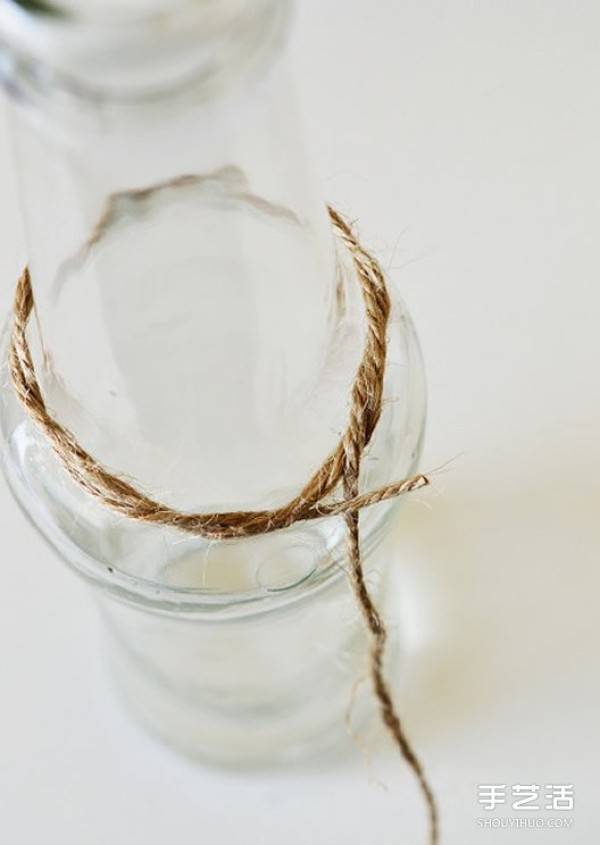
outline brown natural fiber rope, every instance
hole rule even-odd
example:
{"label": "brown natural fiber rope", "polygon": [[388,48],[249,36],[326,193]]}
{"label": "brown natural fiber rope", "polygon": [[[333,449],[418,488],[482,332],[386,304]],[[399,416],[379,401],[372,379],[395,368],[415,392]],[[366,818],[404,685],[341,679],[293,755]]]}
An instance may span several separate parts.
{"label": "brown natural fiber rope", "polygon": [[[26,335],[27,324],[34,304],[29,272],[26,267],[17,284],[9,349],[10,372],[16,394],[28,414],[44,433],[70,476],[86,491],[114,510],[132,519],[173,527],[192,534],[212,539],[224,539],[262,534],[286,528],[300,521],[342,514],[347,526],[349,578],[369,636],[370,676],[382,719],[417,779],[428,808],[431,845],[438,843],[438,817],[436,803],[422,766],[411,746],[396,710],[383,669],[383,660],[387,634],[385,626],[368,590],[361,561],[359,538],[359,509],[428,485],[427,477],[420,474],[363,494],[359,493],[360,463],[381,415],[387,346],[387,330],[391,306],[384,275],[376,259],[361,246],[347,221],[331,206],[329,212],[333,225],[352,256],[360,283],[366,312],[367,328],[363,356],[353,383],[349,421],[337,446],[297,495],[285,505],[269,510],[204,513],[185,513],[156,501],[102,465],[81,446],[72,433],[62,426],[47,409],[37,377]],[[344,499],[331,501],[330,496],[341,481]]]}

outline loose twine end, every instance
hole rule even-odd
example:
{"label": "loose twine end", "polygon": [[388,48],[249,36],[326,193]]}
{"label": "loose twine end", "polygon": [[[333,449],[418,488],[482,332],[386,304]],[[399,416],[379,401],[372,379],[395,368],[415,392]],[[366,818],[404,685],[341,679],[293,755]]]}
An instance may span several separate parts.
{"label": "loose twine end", "polygon": [[[289,527],[297,522],[341,514],[346,522],[349,580],[369,638],[369,674],[382,720],[419,785],[428,812],[430,845],[437,845],[439,837],[436,801],[422,764],[413,749],[398,714],[383,669],[387,630],[367,587],[360,554],[359,513],[361,509],[424,487],[430,482],[427,476],[419,474],[365,493],[359,493],[360,463],[381,415],[387,344],[387,329],[391,306],[385,278],[378,262],[359,242],[350,225],[338,211],[329,206],[331,223],[353,258],[362,292],[368,326],[362,360],[357,370],[352,388],[349,422],[338,444],[296,497],[283,506],[271,510],[195,513],[183,512],[156,501],[124,479],[106,468],[80,445],[74,435],[54,418],[46,406],[26,336],[27,325],[34,303],[29,272],[26,267],[18,281],[14,300],[12,333],[8,353],[11,378],[17,396],[28,415],[44,434],[68,473],[81,488],[110,508],[131,519],[173,527],[191,534],[217,540],[263,534]],[[332,501],[331,496],[341,482],[344,498]],[[88,243],[97,238],[97,226]]]}

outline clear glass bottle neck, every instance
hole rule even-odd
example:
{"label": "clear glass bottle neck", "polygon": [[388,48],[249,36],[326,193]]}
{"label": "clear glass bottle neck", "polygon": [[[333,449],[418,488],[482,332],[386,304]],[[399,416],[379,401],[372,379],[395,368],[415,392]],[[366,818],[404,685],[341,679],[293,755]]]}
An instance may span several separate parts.
{"label": "clear glass bottle neck", "polygon": [[50,90],[47,109],[31,98],[16,98],[15,125],[34,294],[42,384],[54,411],[96,457],[181,507],[249,506],[281,499],[300,486],[333,445],[345,420],[347,391],[358,355],[335,359],[336,267],[334,246],[325,206],[313,185],[284,56],[273,50],[269,61],[250,78],[239,79],[239,66],[227,83],[213,89],[187,87],[171,97],[67,99],[72,121],[59,109],[61,90]]}

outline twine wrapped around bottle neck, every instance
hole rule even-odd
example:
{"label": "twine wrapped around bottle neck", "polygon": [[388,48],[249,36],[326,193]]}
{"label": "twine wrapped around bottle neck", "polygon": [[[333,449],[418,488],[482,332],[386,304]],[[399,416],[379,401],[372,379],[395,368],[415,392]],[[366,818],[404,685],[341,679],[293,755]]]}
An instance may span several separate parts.
{"label": "twine wrapped around bottle neck", "polygon": [[[387,636],[385,625],[367,587],[361,560],[359,538],[359,511],[363,508],[428,485],[427,476],[419,474],[365,493],[359,494],[360,462],[381,416],[387,347],[387,330],[391,305],[384,274],[378,262],[359,242],[350,225],[337,210],[328,207],[332,224],[353,258],[362,292],[367,323],[363,355],[353,382],[348,423],[336,447],[295,497],[283,506],[268,510],[197,513],[182,512],[157,501],[102,465],[79,444],[74,435],[52,416],[45,403],[26,336],[27,325],[34,303],[29,271],[25,268],[18,282],[14,301],[12,332],[9,345],[9,363],[12,382],[17,396],[29,416],[43,432],[68,473],[80,487],[110,508],[131,519],[172,527],[191,534],[217,540],[258,535],[286,528],[301,521],[342,514],[346,524],[349,579],[369,637],[369,671],[381,717],[418,782],[428,810],[431,845],[438,843],[438,817],[435,799],[421,763],[413,750],[399,717],[383,669],[383,660]],[[330,498],[340,483],[343,491],[343,499]]]}

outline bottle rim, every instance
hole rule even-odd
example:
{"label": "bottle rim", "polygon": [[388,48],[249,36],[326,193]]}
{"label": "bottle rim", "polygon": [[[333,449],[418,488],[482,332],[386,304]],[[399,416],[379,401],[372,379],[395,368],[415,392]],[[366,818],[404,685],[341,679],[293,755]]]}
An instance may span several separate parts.
{"label": "bottle rim", "polygon": [[276,52],[284,40],[290,15],[290,0],[152,0],[149,4],[134,0],[117,5],[116,0],[96,0],[82,8],[81,0],[0,0],[0,75],[8,91],[19,99],[81,102],[130,105],[164,100],[191,89],[207,96],[222,88],[225,83]]}

